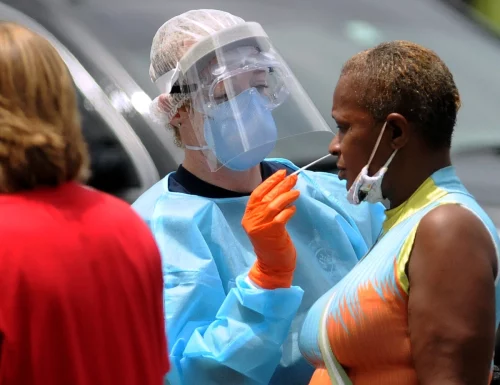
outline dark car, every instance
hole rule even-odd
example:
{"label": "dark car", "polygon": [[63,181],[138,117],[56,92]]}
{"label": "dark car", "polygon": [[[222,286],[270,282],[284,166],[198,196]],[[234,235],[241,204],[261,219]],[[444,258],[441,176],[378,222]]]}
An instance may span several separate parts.
{"label": "dark car", "polygon": [[168,172],[175,169],[180,160],[181,153],[174,145],[166,130],[150,121],[147,107],[150,101],[144,92],[109,52],[96,41],[86,29],[81,29],[69,16],[59,12],[54,8],[37,1],[9,0],[0,2],[0,20],[15,22],[30,28],[44,36],[53,44],[65,61],[71,73],[76,86],[84,134],[89,144],[92,164],[92,176],[89,185],[132,202],[143,192]]}

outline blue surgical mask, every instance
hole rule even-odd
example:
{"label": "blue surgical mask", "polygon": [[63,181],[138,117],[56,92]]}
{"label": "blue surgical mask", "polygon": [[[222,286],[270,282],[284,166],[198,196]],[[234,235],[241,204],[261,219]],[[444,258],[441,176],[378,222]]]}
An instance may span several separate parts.
{"label": "blue surgical mask", "polygon": [[242,171],[247,170],[259,164],[274,149],[277,139],[277,128],[271,112],[266,106],[266,101],[256,88],[250,88],[229,101],[217,105],[212,108],[204,123],[204,134],[207,146],[202,148],[189,146],[185,148],[202,150],[208,148],[214,153],[217,159],[223,166],[236,171]]}

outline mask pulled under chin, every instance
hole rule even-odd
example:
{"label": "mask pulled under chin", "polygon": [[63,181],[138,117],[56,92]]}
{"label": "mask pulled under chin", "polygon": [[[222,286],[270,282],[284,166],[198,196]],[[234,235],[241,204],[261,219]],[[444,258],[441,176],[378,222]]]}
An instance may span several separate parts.
{"label": "mask pulled under chin", "polygon": [[382,184],[383,178],[387,170],[387,167],[381,168],[375,175],[371,176],[368,175],[368,166],[364,166],[362,170],[349,190],[347,196],[348,201],[352,204],[357,205],[364,201],[372,203],[378,203],[384,201],[385,199],[382,192]]}
{"label": "mask pulled under chin", "polygon": [[372,176],[368,176],[368,169],[379,145],[387,123],[385,122],[380,133],[369,160],[367,164],[363,168],[348,191],[347,196],[348,201],[352,204],[357,205],[364,201],[372,203],[385,202],[382,191],[382,184],[383,178],[387,171],[390,164],[394,158],[398,150],[395,150],[381,169]]}

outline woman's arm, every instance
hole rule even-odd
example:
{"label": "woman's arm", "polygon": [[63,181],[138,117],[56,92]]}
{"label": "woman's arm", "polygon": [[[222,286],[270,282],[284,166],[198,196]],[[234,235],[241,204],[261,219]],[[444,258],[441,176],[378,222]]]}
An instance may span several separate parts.
{"label": "woman's arm", "polygon": [[419,381],[423,385],[456,385],[461,384],[486,385],[490,374],[495,340],[495,279],[497,272],[497,262],[496,251],[490,234],[480,219],[467,209],[457,205],[449,204],[434,209],[423,218],[417,230],[413,249],[407,269],[410,283],[408,315],[412,354]]}

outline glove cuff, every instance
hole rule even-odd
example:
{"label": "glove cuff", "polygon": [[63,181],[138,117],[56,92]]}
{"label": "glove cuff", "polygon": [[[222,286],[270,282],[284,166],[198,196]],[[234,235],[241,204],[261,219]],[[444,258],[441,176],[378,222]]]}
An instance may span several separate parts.
{"label": "glove cuff", "polygon": [[272,290],[280,288],[290,288],[292,284],[295,267],[295,262],[292,269],[287,271],[280,270],[280,271],[275,270],[267,268],[264,266],[257,260],[254,264],[250,270],[248,275],[251,280],[259,286],[264,289]]}

